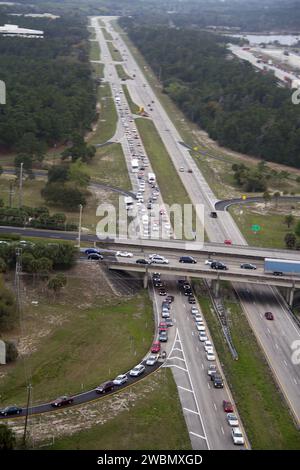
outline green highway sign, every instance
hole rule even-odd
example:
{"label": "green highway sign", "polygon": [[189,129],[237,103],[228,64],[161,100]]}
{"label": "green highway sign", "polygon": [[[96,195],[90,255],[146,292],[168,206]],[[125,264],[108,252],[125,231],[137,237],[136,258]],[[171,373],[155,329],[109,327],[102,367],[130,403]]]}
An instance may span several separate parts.
{"label": "green highway sign", "polygon": [[261,231],[259,230],[261,229],[260,225],[256,224],[254,224],[251,226],[251,230],[255,232]]}

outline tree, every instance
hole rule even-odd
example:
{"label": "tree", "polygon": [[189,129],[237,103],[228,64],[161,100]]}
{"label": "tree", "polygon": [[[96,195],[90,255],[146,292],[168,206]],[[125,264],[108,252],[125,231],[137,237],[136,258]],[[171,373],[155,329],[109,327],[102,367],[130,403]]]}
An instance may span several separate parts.
{"label": "tree", "polygon": [[265,191],[263,195],[263,198],[265,202],[265,208],[267,204],[271,199],[271,196],[269,192],[267,191]]}
{"label": "tree", "polygon": [[15,448],[16,442],[16,437],[14,432],[8,426],[4,424],[0,424],[0,450],[12,450]]}
{"label": "tree", "polygon": [[79,159],[70,165],[69,170],[69,179],[81,187],[87,187],[88,184],[90,180],[90,177],[88,173],[89,171],[87,165],[82,162],[81,159]]}
{"label": "tree", "polygon": [[55,165],[48,170],[48,182],[51,183],[58,182],[65,183],[69,178],[69,169],[67,165]]}
{"label": "tree", "polygon": [[23,163],[23,171],[27,173],[28,176],[32,179],[34,178],[34,174],[32,170],[33,162],[33,160],[31,156],[27,154],[18,154],[15,158],[15,162],[16,174],[19,178],[20,174],[20,171],[21,163]]}
{"label": "tree", "polygon": [[48,289],[53,290],[55,294],[59,294],[60,290],[64,287],[65,287],[67,283],[67,279],[65,275],[61,273],[59,274],[49,280],[48,285]]}
{"label": "tree", "polygon": [[289,215],[286,215],[284,219],[284,223],[286,224],[289,229],[290,227],[294,222],[295,220],[295,217],[291,214],[287,214]]}
{"label": "tree", "polygon": [[18,356],[18,351],[16,345],[11,341],[6,341],[6,362],[8,363],[16,361],[16,360]]}
{"label": "tree", "polygon": [[296,226],[295,230],[295,234],[299,237],[300,237],[300,221],[299,221]]}
{"label": "tree", "polygon": [[281,195],[282,194],[278,191],[273,194],[273,198],[275,199],[275,207],[277,210],[278,205],[278,201]]}
{"label": "tree", "polygon": [[296,236],[295,234],[291,232],[292,233],[287,233],[284,238],[285,243],[287,248],[290,249],[294,249],[296,245],[296,240],[297,242]]}
{"label": "tree", "polygon": [[2,273],[6,272],[7,268],[7,265],[5,261],[1,256],[0,258],[0,273]]}
{"label": "tree", "polygon": [[78,159],[80,159],[84,162],[89,162],[94,156],[96,152],[96,148],[92,145],[88,145],[84,140],[83,136],[79,134],[75,134],[72,139],[72,144],[70,147],[63,151],[61,155],[63,160],[70,157],[74,163]]}
{"label": "tree", "polygon": [[13,295],[4,285],[3,280],[1,280],[0,285],[0,330],[7,330],[11,329],[14,325],[17,319],[17,311],[16,306],[15,299]]}
{"label": "tree", "polygon": [[58,183],[47,183],[45,187],[42,189],[41,193],[47,203],[62,207],[69,210],[77,210],[80,204],[84,206],[86,205],[86,191],[81,190],[69,184],[62,185]]}

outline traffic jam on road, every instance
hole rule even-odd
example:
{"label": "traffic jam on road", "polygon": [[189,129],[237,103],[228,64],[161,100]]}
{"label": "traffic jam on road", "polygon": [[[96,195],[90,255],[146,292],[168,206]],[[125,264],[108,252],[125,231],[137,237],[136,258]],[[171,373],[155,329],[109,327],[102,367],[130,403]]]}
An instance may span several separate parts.
{"label": "traffic jam on road", "polygon": [[[203,346],[203,350],[207,363],[207,374],[215,389],[224,389],[224,381],[221,373],[216,363],[216,356],[213,344],[210,338],[203,318],[198,309],[192,287],[189,281],[185,279],[177,279],[177,289],[188,302],[189,306],[190,314],[193,319],[195,328],[200,342]],[[161,320],[158,325],[158,336],[157,340],[153,342],[151,352],[156,353],[160,352],[163,344],[168,342],[168,332],[170,327],[174,325],[172,317],[172,305],[176,297],[173,295],[168,294],[168,283],[163,280],[159,271],[152,274],[152,282],[157,295],[163,297],[161,303],[160,312]],[[234,407],[230,401],[222,400],[222,408],[226,414],[226,420],[230,428],[231,435],[234,445],[245,445],[245,440],[241,430],[239,420],[237,416],[234,412]]]}

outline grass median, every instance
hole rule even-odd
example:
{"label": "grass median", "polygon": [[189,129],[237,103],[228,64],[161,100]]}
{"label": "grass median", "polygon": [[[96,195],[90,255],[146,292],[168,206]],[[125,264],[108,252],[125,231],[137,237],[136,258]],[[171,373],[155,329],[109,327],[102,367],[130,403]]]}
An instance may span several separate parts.
{"label": "grass median", "polygon": [[129,106],[130,110],[132,114],[138,114],[140,108],[132,99],[127,86],[126,85],[122,85],[122,88]]}
{"label": "grass median", "polygon": [[230,327],[233,342],[238,352],[239,360],[233,360],[223,336],[209,297],[200,281],[193,281],[198,288],[198,299],[214,342],[217,351],[223,365],[223,369],[235,400],[249,439],[253,449],[278,450],[300,449],[300,435],[294,424],[286,404],[276,384],[260,347],[239,304],[231,300],[224,302],[229,313]]}
{"label": "grass median", "polygon": [[121,55],[119,51],[114,45],[111,41],[107,41],[107,45],[109,49],[110,53],[112,57],[112,60],[118,62],[122,62],[123,60]]}
{"label": "grass median", "polygon": [[132,77],[128,75],[125,71],[123,66],[121,64],[117,64],[116,67],[117,72],[119,77],[121,80],[125,80],[132,79]]}
{"label": "grass median", "polygon": [[114,101],[112,96],[111,89],[108,83],[102,83],[98,88],[99,115],[97,126],[95,131],[91,136],[88,143],[95,144],[101,144],[107,142],[111,138],[112,138],[116,130],[117,123],[117,119],[118,119]]}

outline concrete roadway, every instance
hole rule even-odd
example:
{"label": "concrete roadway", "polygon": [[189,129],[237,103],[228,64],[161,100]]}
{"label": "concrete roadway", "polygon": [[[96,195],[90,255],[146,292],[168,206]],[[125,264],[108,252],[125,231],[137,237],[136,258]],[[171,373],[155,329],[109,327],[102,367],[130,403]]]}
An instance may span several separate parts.
{"label": "concrete roadway", "polygon": [[[210,241],[222,243],[227,238],[231,238],[235,244],[247,245],[246,241],[228,212],[221,213],[217,220],[209,218],[210,211],[214,210],[217,199],[210,188],[187,150],[182,147],[179,143],[182,139],[149,85],[144,75],[118,32],[112,30],[111,22],[112,18],[102,17],[108,28],[112,33],[114,38],[118,38],[115,43],[122,54],[126,55],[126,69],[130,75],[136,74],[135,80],[130,80],[130,87],[135,87],[135,94],[139,99],[138,105],[143,105],[147,110],[147,105],[154,99],[153,110],[150,114],[176,168],[181,166],[192,168],[193,174],[177,172],[187,190],[194,205],[203,203],[205,207],[205,228]],[[281,300],[278,292],[270,287],[254,287],[248,284],[246,288],[256,296],[257,288],[259,292],[259,303],[245,302],[242,298],[242,306],[257,338],[262,347],[274,374],[292,410],[298,425],[300,424],[300,365],[292,364],[291,359],[292,350],[291,345],[296,340],[300,340],[299,332],[290,321],[290,315],[288,307]],[[261,322],[261,316],[265,311],[265,300],[273,297],[272,309],[275,316],[275,321],[285,344],[284,348],[272,349],[277,339],[274,331],[267,335],[261,331],[265,329]],[[234,287],[238,292],[246,287],[235,282]],[[291,381],[291,376],[289,368],[281,366],[285,363],[289,364],[295,381]]]}
{"label": "concrete roadway", "polygon": [[[215,389],[207,373],[208,365],[214,363],[222,371],[218,356],[214,362],[208,361],[204,350],[204,343],[200,342],[194,319],[191,313],[191,307],[186,298],[179,290],[177,286],[177,277],[166,277],[162,275],[161,279],[166,285],[168,294],[174,295],[175,299],[171,306],[171,317],[174,323],[173,327],[169,328],[169,339],[167,345],[168,357],[163,367],[171,367],[174,376],[193,448],[202,450],[209,449],[239,449],[233,443],[231,436],[231,429],[226,420],[226,414],[223,410],[222,405],[223,400],[234,402],[225,380],[223,389]],[[156,291],[154,297],[157,311],[161,312],[161,303],[163,299]],[[208,339],[212,340],[207,329]],[[201,314],[200,305],[196,306]],[[162,317],[157,321],[163,321]],[[247,440],[245,445],[249,447]],[[236,408],[234,412],[238,415]]]}

